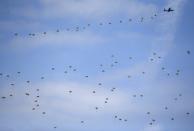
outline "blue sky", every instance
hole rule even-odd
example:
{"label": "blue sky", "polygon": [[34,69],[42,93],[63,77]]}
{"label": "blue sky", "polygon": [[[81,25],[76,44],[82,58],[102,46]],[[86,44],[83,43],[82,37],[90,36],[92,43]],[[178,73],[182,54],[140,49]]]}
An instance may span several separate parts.
{"label": "blue sky", "polygon": [[[193,43],[193,27],[194,19],[192,6],[194,2],[190,0],[88,0],[40,0],[27,1],[23,0],[14,1],[8,0],[2,0],[0,6],[0,73],[3,73],[0,77],[0,131],[50,131],[55,130],[62,131],[66,130],[71,131],[126,131],[130,130],[135,131],[194,131],[194,115],[193,78],[194,71],[193,52],[194,48]],[[176,11],[168,13],[162,10],[170,7]],[[36,36],[29,36],[29,33],[34,33]],[[110,90],[115,87],[114,93]],[[79,27],[79,31],[76,31],[76,27]],[[35,98],[38,94],[41,98]],[[25,93],[31,94],[27,97]],[[17,37],[13,33],[18,33]],[[167,105],[168,110],[164,110]],[[46,115],[41,113],[46,111]],[[116,114],[119,118],[114,118]],[[187,54],[188,49],[191,53]],[[37,103],[41,106],[36,107]],[[40,77],[44,77],[43,81]],[[27,83],[28,79],[31,83]],[[11,86],[12,82],[15,86]],[[98,106],[98,110],[94,109]],[[150,112],[149,116],[146,112]],[[173,122],[170,118],[174,118]],[[38,103],[33,101],[38,100]],[[188,111],[190,115],[186,114]],[[156,120],[154,123],[152,119]],[[178,75],[175,74],[179,71]]]}

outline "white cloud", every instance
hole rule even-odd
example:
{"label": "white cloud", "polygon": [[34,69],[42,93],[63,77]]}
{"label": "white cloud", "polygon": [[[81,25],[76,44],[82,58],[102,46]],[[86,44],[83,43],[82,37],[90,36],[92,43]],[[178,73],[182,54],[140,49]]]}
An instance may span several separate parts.
{"label": "white cloud", "polygon": [[[50,0],[43,0],[37,4],[42,8],[37,8],[37,6],[32,4],[27,6],[23,8],[19,7],[15,7],[11,10],[11,14],[15,15],[17,17],[23,16],[26,20],[22,21],[17,19],[13,21],[4,21],[0,22],[4,30],[10,30],[12,34],[18,31],[19,34],[24,31],[25,32],[31,30],[37,32],[35,33],[40,35],[30,39],[27,36],[28,33],[25,34],[25,37],[21,36],[13,39],[10,45],[17,49],[18,48],[35,47],[48,44],[51,45],[68,45],[94,43],[103,43],[107,42],[106,39],[107,35],[105,36],[101,36],[96,32],[85,31],[83,32],[62,32],[58,33],[48,30],[47,37],[42,37],[42,34],[38,33],[40,31],[39,28],[44,27],[44,23],[40,23],[45,20],[52,20],[56,18],[62,18],[66,20],[71,21],[75,20],[75,18],[79,20],[85,19],[89,19],[89,21],[93,19],[103,20],[106,19],[113,19],[118,17],[126,17],[126,19],[133,17],[149,16],[156,12],[157,6],[153,4],[149,3],[145,3],[138,1],[132,0],[130,1],[126,0],[122,1],[108,0],[83,0],[79,1],[75,0],[71,1],[67,0],[58,0],[54,1]],[[116,36],[111,36],[114,37]]]}
{"label": "white cloud", "polygon": [[160,125],[152,125],[154,126],[149,126],[144,129],[143,131],[163,131]]}
{"label": "white cloud", "polygon": [[[115,93],[111,92],[109,88],[100,88],[96,86],[92,85],[86,85],[79,83],[75,82],[71,83],[65,82],[45,82],[47,83],[43,83],[33,84],[33,89],[28,89],[16,87],[17,89],[15,90],[13,95],[14,99],[10,100],[8,100],[10,106],[14,106],[15,108],[10,108],[8,109],[5,107],[2,108],[1,113],[3,112],[7,112],[8,110],[11,112],[15,112],[19,113],[20,112],[30,113],[33,106],[33,102],[37,92],[40,96],[40,109],[43,111],[47,111],[53,113],[51,114],[55,114],[56,110],[60,110],[64,112],[62,113],[68,114],[68,113],[72,114],[73,113],[79,117],[81,115],[90,115],[95,115],[95,107],[98,106],[99,110],[102,114],[101,115],[105,113],[108,114],[113,114],[114,112],[123,110],[123,108],[125,104],[127,99],[127,95],[123,92],[118,91]],[[1,90],[5,96],[9,92],[5,89]],[[107,104],[104,103],[104,102],[108,96],[109,99]],[[30,96],[25,96],[26,91],[30,93]],[[39,93],[34,90],[39,89],[41,89]],[[70,94],[69,92],[71,89],[72,93]],[[96,93],[92,93],[95,89]],[[16,102],[18,106],[15,106]]]}
{"label": "white cloud", "polygon": [[62,45],[69,46],[77,45],[78,46],[85,45],[89,45],[105,43],[107,40],[106,38],[96,33],[89,31],[76,32],[74,31],[62,31],[58,33],[54,32],[47,32],[46,36],[42,33],[36,33],[36,36],[22,36],[14,37],[10,43],[10,47],[11,46],[15,49],[22,49],[36,47],[47,45],[56,46]]}
{"label": "white cloud", "polygon": [[21,15],[26,17],[29,18],[42,18],[40,17],[47,18],[64,18],[68,16],[71,17],[76,17],[90,19],[97,19],[99,18],[112,16],[120,14],[124,14],[130,17],[136,16],[139,15],[149,15],[155,12],[157,8],[155,4],[149,3],[144,3],[139,1],[131,0],[130,1],[126,0],[122,1],[108,0],[79,0],[81,1],[75,0],[70,1],[68,0],[54,0],[56,1],[48,0],[42,0],[40,3],[41,9],[36,9],[32,7],[28,7],[27,11],[23,11],[27,9],[19,9],[17,11],[11,12],[17,15]]}

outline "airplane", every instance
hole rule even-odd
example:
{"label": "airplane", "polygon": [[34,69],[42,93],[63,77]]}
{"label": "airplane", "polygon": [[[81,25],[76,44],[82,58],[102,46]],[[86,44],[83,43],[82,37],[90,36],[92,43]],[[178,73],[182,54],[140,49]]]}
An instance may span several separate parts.
{"label": "airplane", "polygon": [[170,12],[174,11],[174,10],[170,8],[166,9],[164,7],[164,12]]}

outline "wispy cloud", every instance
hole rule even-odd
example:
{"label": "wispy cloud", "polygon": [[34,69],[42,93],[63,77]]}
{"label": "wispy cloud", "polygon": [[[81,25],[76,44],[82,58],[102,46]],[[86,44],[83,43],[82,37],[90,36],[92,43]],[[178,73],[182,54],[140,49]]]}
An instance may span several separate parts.
{"label": "wispy cloud", "polygon": [[160,125],[153,125],[155,126],[150,126],[146,127],[143,131],[163,131],[163,130]]}
{"label": "wispy cloud", "polygon": [[37,11],[37,7],[36,9],[32,6],[29,8],[28,6],[28,11],[23,11],[26,9],[17,9],[17,13],[16,11],[12,12],[13,13],[24,16],[28,18],[41,18],[39,17],[48,18],[63,18],[68,16],[69,17],[76,17],[88,19],[98,19],[104,17],[116,15],[123,14],[127,15],[131,17],[139,15],[148,15],[155,12],[157,8],[155,4],[149,3],[144,3],[139,1],[131,0],[130,1],[126,0],[122,1],[106,0],[97,0],[99,1],[93,0],[83,0],[79,1],[75,0],[71,1],[65,0],[58,0],[54,1],[48,0],[43,0],[39,3],[41,7]]}
{"label": "wispy cloud", "polygon": [[[157,6],[151,3],[136,1],[134,0],[130,1],[126,0],[122,1],[106,0],[98,0],[100,1],[92,0],[93,1],[87,0],[78,1],[74,0],[72,1],[64,0],[66,1],[60,0],[55,1],[47,0],[42,1],[38,3],[41,8],[36,6],[32,2],[30,6],[29,5],[23,8],[19,6],[14,7],[10,11],[10,15],[13,15],[15,17],[20,17],[24,18],[23,20],[15,19],[14,22],[9,20],[5,20],[0,22],[2,30],[6,31],[7,30],[11,31],[10,33],[14,34],[14,32],[25,32],[33,30],[29,32],[35,32],[37,36],[32,38],[28,38],[27,35],[29,33],[25,33],[26,37],[17,37],[19,38],[11,37],[11,46],[14,45],[14,48],[18,48],[35,47],[48,44],[51,45],[82,45],[88,43],[103,43],[107,42],[108,33],[102,36],[98,33],[94,31],[85,31],[80,33],[78,32],[64,32],[57,33],[51,30],[53,29],[47,30],[48,33],[46,38],[41,34],[39,28],[45,27],[45,21],[52,20],[57,18],[61,18],[66,21],[73,21],[79,19],[86,19],[90,21],[96,20],[113,19],[120,17],[126,17],[127,20],[132,17],[150,16],[157,12]],[[115,36],[113,35],[110,37],[116,37],[116,33]],[[37,29],[36,31],[33,29]],[[9,46],[10,44],[6,44]]]}
{"label": "wispy cloud", "polygon": [[55,47],[60,45],[65,46],[71,46],[78,45],[76,46],[90,45],[104,43],[108,40],[107,39],[101,35],[90,31],[77,32],[73,31],[74,32],[70,31],[60,32],[58,33],[49,31],[45,36],[42,32],[40,33],[36,33],[36,35],[35,37],[31,36],[32,37],[26,36],[22,36],[16,37],[10,42],[10,46],[11,46],[15,49],[27,49],[29,48],[42,46],[46,45],[50,45]]}

